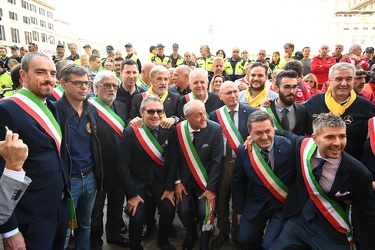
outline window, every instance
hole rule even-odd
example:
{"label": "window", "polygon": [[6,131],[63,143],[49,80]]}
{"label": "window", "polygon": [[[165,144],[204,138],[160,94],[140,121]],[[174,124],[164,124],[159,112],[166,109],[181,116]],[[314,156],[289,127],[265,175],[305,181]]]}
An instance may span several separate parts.
{"label": "window", "polygon": [[30,4],[30,11],[37,13],[36,12],[36,6],[32,4]]}
{"label": "window", "polygon": [[368,27],[363,27],[363,30],[368,30]]}
{"label": "window", "polygon": [[30,18],[25,16],[23,16],[23,22],[27,24],[30,24]]}
{"label": "window", "polygon": [[13,20],[19,20],[17,18],[17,14],[13,12],[9,11],[9,18]]}
{"label": "window", "polygon": [[53,15],[52,12],[48,11],[47,12],[47,17],[53,19]]}
{"label": "window", "polygon": [[48,24],[48,28],[52,30],[54,29],[53,24],[49,23]]}
{"label": "window", "polygon": [[32,17],[31,18],[31,23],[37,25],[38,20],[36,18]]}
{"label": "window", "polygon": [[0,25],[0,40],[4,40],[5,41],[6,40],[5,35],[5,30],[3,25]]}
{"label": "window", "polygon": [[20,43],[19,30],[15,28],[11,28],[12,42],[15,43]]}
{"label": "window", "polygon": [[343,30],[349,30],[349,28],[343,28]]}
{"label": "window", "polygon": [[28,44],[32,42],[32,39],[31,32],[25,31],[25,38],[26,44]]}
{"label": "window", "polygon": [[29,3],[27,1],[23,0],[21,2],[22,7],[25,9],[29,9]]}
{"label": "window", "polygon": [[361,41],[361,44],[365,44],[366,42],[365,38],[364,40],[363,38]]}
{"label": "window", "polygon": [[48,42],[47,39],[47,34],[43,33],[41,33],[41,36],[42,42]]}
{"label": "window", "polygon": [[48,42],[51,44],[55,44],[54,36],[52,35],[48,35]]}
{"label": "window", "polygon": [[39,14],[45,16],[45,10],[43,8],[39,8]]}
{"label": "window", "polygon": [[32,31],[32,35],[33,41],[39,41],[39,32],[35,31]]}
{"label": "window", "polygon": [[16,5],[16,0],[8,0],[9,3]]}
{"label": "window", "polygon": [[42,20],[40,20],[40,26],[42,27],[46,27],[46,22]]}
{"label": "window", "polygon": [[0,16],[3,16],[3,12],[1,7],[0,10]]}
{"label": "window", "polygon": [[359,30],[359,28],[357,27],[352,28],[355,30]]}

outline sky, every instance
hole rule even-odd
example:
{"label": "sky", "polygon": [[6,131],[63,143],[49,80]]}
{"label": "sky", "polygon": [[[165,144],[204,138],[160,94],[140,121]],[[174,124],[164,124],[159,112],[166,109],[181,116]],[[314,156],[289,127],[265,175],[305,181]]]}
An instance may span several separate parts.
{"label": "sky", "polygon": [[316,54],[322,44],[330,43],[328,32],[330,19],[332,12],[318,0],[264,0],[260,1],[248,0],[215,1],[209,0],[190,0],[186,1],[166,0],[153,1],[135,0],[120,1],[114,0],[105,0],[101,6],[95,4],[89,5],[87,1],[68,0],[60,1],[55,0],[56,15],[71,22],[72,32],[81,38],[88,37],[106,44],[110,44],[123,51],[125,43],[132,43],[134,48],[141,57],[147,55],[149,46],[161,43],[166,46],[165,54],[171,53],[173,43],[179,43],[181,53],[188,50],[199,56],[199,47],[203,44],[208,44],[213,54],[220,49],[224,49],[228,55],[234,46],[256,53],[261,49],[265,49],[269,55],[276,50],[283,52],[283,45],[287,42],[294,43],[297,51],[309,45]]}

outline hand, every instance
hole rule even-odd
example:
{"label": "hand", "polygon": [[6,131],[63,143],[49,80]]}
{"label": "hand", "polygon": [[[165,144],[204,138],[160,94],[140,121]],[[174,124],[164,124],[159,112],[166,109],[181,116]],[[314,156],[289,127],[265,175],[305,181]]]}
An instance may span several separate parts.
{"label": "hand", "polygon": [[161,127],[165,129],[169,129],[173,124],[174,126],[174,124],[176,120],[173,118],[172,117],[163,119],[162,120],[160,124]]}
{"label": "hand", "polygon": [[285,53],[284,57],[287,61],[290,57],[291,56],[287,53]]}
{"label": "hand", "polygon": [[4,141],[0,141],[0,154],[5,160],[6,161],[5,166],[7,169],[15,171],[21,171],[22,169],[23,164],[27,158],[28,156],[28,146],[20,139],[18,134],[14,133],[10,130],[9,129],[6,133],[5,139]]}
{"label": "hand", "polygon": [[197,198],[200,199],[206,198],[208,202],[210,208],[213,210],[215,209],[215,197],[216,199],[215,193],[209,190],[205,190],[203,194],[199,197]]}
{"label": "hand", "polygon": [[171,202],[173,206],[175,206],[175,202],[174,191],[165,190],[160,200],[162,201],[166,198],[167,199]]}
{"label": "hand", "polygon": [[143,120],[139,117],[136,117],[132,119],[129,123],[129,125],[134,125],[139,128],[142,128],[143,124]]}
{"label": "hand", "polygon": [[241,214],[237,214],[237,222],[239,226],[240,224]]}
{"label": "hand", "polygon": [[375,182],[373,180],[372,185],[373,191],[375,191]]}
{"label": "hand", "polygon": [[264,98],[262,101],[261,106],[264,107],[269,107],[271,104],[273,100],[274,99],[268,98]]}
{"label": "hand", "polygon": [[243,91],[243,90],[247,89],[248,86],[244,83],[240,83],[238,86],[239,91]]}
{"label": "hand", "polygon": [[128,211],[132,213],[132,216],[134,216],[136,212],[138,204],[140,203],[138,202],[144,203],[144,201],[138,194],[137,196],[130,199],[129,199],[127,203]]}
{"label": "hand", "polygon": [[186,192],[186,190],[183,184],[181,183],[177,183],[179,184],[175,184],[175,195],[178,202],[182,202],[183,198],[182,200],[182,193],[186,194],[185,195],[189,194]]}
{"label": "hand", "polygon": [[251,136],[252,135],[249,135],[244,143],[244,145],[245,149],[249,149],[247,150],[252,151],[252,145],[254,141],[253,140]]}
{"label": "hand", "polygon": [[26,250],[26,246],[25,243],[24,238],[20,232],[18,232],[18,233],[8,238],[4,238],[3,241],[4,250]]}

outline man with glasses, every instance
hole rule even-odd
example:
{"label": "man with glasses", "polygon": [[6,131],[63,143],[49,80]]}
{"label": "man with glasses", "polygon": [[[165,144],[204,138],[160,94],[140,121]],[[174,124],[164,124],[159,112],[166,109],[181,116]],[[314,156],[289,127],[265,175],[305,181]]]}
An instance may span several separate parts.
{"label": "man with glasses", "polygon": [[219,95],[220,99],[224,102],[225,106],[213,111],[209,115],[209,119],[220,124],[222,129],[224,146],[222,166],[222,172],[218,183],[217,198],[217,226],[220,231],[218,235],[212,242],[212,249],[219,249],[229,238],[230,231],[232,236],[232,241],[237,244],[237,236],[239,228],[235,211],[233,211],[232,222],[232,229],[230,229],[229,213],[230,209],[229,205],[231,194],[231,179],[233,174],[233,170],[236,162],[238,146],[246,139],[249,134],[247,127],[247,120],[250,114],[257,109],[242,104],[238,102],[239,94],[238,85],[231,81],[226,81],[221,85]]}
{"label": "man with glasses", "polygon": [[29,43],[28,46],[28,50],[30,53],[33,52],[38,52],[38,45],[35,43]]}
{"label": "man with glasses", "polygon": [[94,206],[91,218],[91,249],[96,250],[101,249],[103,244],[102,238],[103,234],[103,208],[107,197],[107,208],[105,229],[107,242],[116,244],[122,247],[129,247],[129,239],[119,235],[122,229],[125,234],[127,229],[123,220],[123,208],[125,192],[120,182],[119,176],[117,172],[117,165],[116,160],[120,141],[128,114],[127,109],[125,104],[119,101],[115,100],[117,91],[119,85],[117,81],[115,73],[105,70],[101,70],[97,75],[93,84],[93,89],[96,96],[89,100],[97,109],[99,112],[98,126],[101,130],[98,130],[98,137],[100,141],[103,163],[103,171],[104,176],[103,183],[103,190],[97,192]]}
{"label": "man with glasses", "polygon": [[174,193],[174,181],[177,163],[177,139],[174,126],[170,129],[165,129],[160,126],[163,118],[164,111],[163,104],[158,96],[154,95],[147,95],[142,101],[140,107],[140,111],[143,121],[142,127],[131,125],[125,128],[120,144],[117,162],[120,179],[125,189],[127,201],[127,208],[130,213],[129,229],[130,243],[130,248],[136,250],[144,248],[141,245],[143,225],[145,221],[147,206],[145,203],[146,196],[148,191],[152,194],[152,198],[158,208],[160,216],[157,244],[159,249],[166,250],[173,250],[176,248],[169,243],[168,236],[174,217],[175,206]]}
{"label": "man with glasses", "polygon": [[[94,106],[87,101],[87,97],[91,81],[88,80],[88,74],[87,69],[76,64],[70,64],[62,69],[60,83],[64,90],[64,94],[58,101],[54,103],[58,114],[58,119],[62,132],[62,155],[64,162],[68,165],[71,184],[71,191],[77,218],[78,227],[74,232],[75,247],[78,249],[90,249],[91,214],[93,208],[97,190],[102,190],[103,186],[103,170],[101,149],[98,137],[98,112]],[[67,246],[70,234],[68,229],[65,247]]]}
{"label": "man with glasses", "polygon": [[121,64],[124,60],[124,58],[120,57],[116,57],[114,60],[114,64],[113,62],[114,68],[114,72],[115,72],[118,84],[121,84],[123,81],[123,79],[121,75]]}
{"label": "man with glasses", "polygon": [[347,128],[347,136],[348,142],[346,146],[345,151],[355,158],[359,160],[363,152],[363,144],[367,135],[367,120],[375,115],[375,106],[370,102],[362,98],[358,98],[353,88],[354,81],[356,70],[353,64],[340,62],[332,66],[329,71],[329,87],[326,93],[313,96],[308,101],[303,104],[307,110],[309,122],[308,123],[308,134],[312,134],[312,123],[319,114],[331,112],[340,116],[346,124]]}

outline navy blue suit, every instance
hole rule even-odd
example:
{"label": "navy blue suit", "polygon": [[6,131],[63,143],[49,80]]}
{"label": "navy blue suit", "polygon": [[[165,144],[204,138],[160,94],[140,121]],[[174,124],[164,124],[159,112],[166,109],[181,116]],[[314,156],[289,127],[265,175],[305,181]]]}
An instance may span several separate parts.
{"label": "navy blue suit", "polygon": [[[67,175],[67,169],[63,161],[58,152],[55,142],[52,138],[30,115],[14,102],[10,100],[4,100],[0,102],[0,140],[4,140],[5,136],[5,125],[14,132],[19,134],[23,141],[29,148],[29,155],[23,166],[23,168],[32,181],[28,188],[16,207],[14,212],[10,218],[5,224],[0,226],[0,233],[8,232],[18,227],[25,239],[26,245],[28,249],[62,249],[67,228],[68,218],[68,209],[66,200],[62,199],[62,192],[67,193],[69,186],[69,179]],[[0,171],[2,174],[5,164],[4,159],[0,156]],[[55,115],[55,109],[48,99],[47,106]]]}
{"label": "navy blue suit", "polygon": [[[263,241],[263,248],[268,249],[276,239],[282,228],[285,221],[282,215],[283,203],[272,194],[259,177],[255,171],[250,161],[248,152],[242,144],[239,148],[236,165],[234,170],[232,182],[233,202],[237,213],[241,215],[240,228],[238,240],[241,245],[248,245],[259,244],[262,240],[263,232],[268,220],[268,224]],[[273,172],[286,186],[290,187],[294,181],[295,173],[295,154],[291,142],[285,138],[279,136],[275,136],[273,145],[274,161]],[[272,206],[272,210],[267,213],[263,212]],[[247,189],[250,184],[250,189],[247,193]]]}

